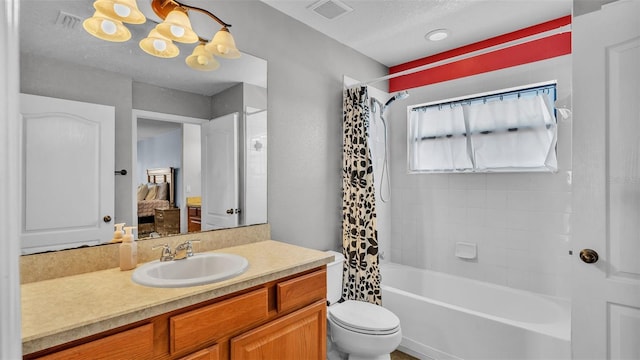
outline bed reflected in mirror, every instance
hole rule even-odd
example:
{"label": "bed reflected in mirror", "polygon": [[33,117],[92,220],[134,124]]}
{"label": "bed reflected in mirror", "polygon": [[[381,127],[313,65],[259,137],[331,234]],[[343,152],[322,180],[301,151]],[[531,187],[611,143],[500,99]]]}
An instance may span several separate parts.
{"label": "bed reflected in mirror", "polygon": [[174,197],[175,195],[175,169],[172,167],[164,168],[148,169],[145,171],[146,175],[146,182],[139,185],[136,190],[138,231],[138,237],[142,238],[156,236],[163,236],[180,233],[179,210],[176,206]]}

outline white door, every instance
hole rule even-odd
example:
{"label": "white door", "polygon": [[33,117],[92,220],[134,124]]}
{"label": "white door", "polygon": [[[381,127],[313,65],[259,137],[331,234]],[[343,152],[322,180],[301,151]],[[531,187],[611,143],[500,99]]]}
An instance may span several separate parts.
{"label": "white door", "polygon": [[[573,23],[573,102],[574,112],[573,121],[574,221],[572,316],[573,358],[578,359],[640,359],[640,0],[614,2],[605,6],[599,11],[576,17]],[[599,255],[597,261],[593,262],[595,252]]]}
{"label": "white door", "polygon": [[268,146],[267,125],[267,110],[248,107],[246,109],[244,155],[244,189],[240,192],[244,194],[243,209],[242,213],[243,217],[243,225],[267,223],[267,150]]}
{"label": "white door", "polygon": [[114,107],[31,95],[21,94],[20,99],[22,141],[21,145],[22,187],[21,243],[24,253],[28,253],[109,242],[113,233],[114,201],[114,134],[115,112]]}
{"label": "white door", "polygon": [[202,187],[201,230],[207,230],[234,227],[238,226],[239,212],[239,190],[238,180],[239,176],[238,159],[238,113],[233,113],[212,120],[202,126]]}

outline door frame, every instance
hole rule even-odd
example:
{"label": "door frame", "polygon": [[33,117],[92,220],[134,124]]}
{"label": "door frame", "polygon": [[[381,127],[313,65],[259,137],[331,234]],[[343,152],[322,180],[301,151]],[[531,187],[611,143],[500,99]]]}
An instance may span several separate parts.
{"label": "door frame", "polygon": [[5,176],[0,183],[0,195],[3,200],[0,204],[0,235],[3,239],[7,239],[0,254],[0,289],[0,317],[2,321],[0,328],[0,358],[22,358],[20,304],[20,270],[19,261],[20,257],[19,216],[21,209],[21,203],[19,194],[20,178],[19,153],[20,149],[19,106],[19,0],[5,0],[0,7],[0,47],[4,49],[0,56],[0,114],[5,121],[0,121],[0,168],[5,169]]}
{"label": "door frame", "polygon": [[[131,180],[131,185],[132,195],[131,200],[132,218],[132,226],[137,226],[137,203],[135,200],[135,196],[138,184],[133,170],[137,168],[137,124],[139,118],[178,123],[200,125],[209,121],[207,119],[184,116],[157,112],[144,110],[132,109],[132,129],[131,127],[132,140],[131,163],[130,168],[132,173]],[[180,222],[180,229],[187,229],[187,223],[186,204],[181,203]],[[178,182],[183,188],[181,193],[186,194],[185,184],[182,180],[183,172],[178,172]],[[182,156],[182,163],[184,163],[184,153]]]}

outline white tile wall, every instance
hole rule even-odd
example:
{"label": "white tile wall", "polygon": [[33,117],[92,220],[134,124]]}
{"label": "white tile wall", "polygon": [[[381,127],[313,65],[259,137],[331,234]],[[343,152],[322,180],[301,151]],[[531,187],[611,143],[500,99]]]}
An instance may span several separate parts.
{"label": "white tile wall", "polygon": [[[570,55],[541,62],[410,90],[411,97],[392,107],[391,136],[391,172],[392,176],[391,235],[390,244],[392,261],[555,296],[570,298],[570,258],[569,253],[571,237],[571,185],[567,183],[566,172],[571,169],[571,121],[559,121],[558,145],[559,173],[513,173],[408,175],[406,171],[406,106],[413,104],[554,79],[558,79],[558,98],[570,102]],[[462,260],[453,256],[456,241],[475,242],[478,247],[478,258],[473,260]]]}
{"label": "white tile wall", "polygon": [[[472,182],[465,181],[466,174],[434,175],[449,177],[449,189],[426,189],[422,186],[418,189],[410,187],[401,190],[402,207],[395,213],[401,216],[392,218],[392,261],[418,267],[427,268],[541,293],[565,297],[569,296],[569,252],[571,209],[571,191],[560,192],[553,190],[501,191],[481,189],[476,177]],[[454,248],[457,241],[477,243],[479,256],[474,260],[462,260],[454,256]],[[501,182],[506,174],[482,174],[488,184],[493,182],[494,178]]]}

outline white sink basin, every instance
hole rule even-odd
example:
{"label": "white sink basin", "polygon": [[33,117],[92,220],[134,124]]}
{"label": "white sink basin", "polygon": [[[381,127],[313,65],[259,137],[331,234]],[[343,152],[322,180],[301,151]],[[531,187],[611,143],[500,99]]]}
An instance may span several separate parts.
{"label": "white sink basin", "polygon": [[248,260],[241,256],[233,254],[223,253],[201,253],[185,259],[161,262],[158,260],[144,264],[136,269],[132,275],[132,280],[138,284],[153,287],[160,287],[167,288],[197,286],[224,280],[237,276],[245,272],[248,267]]}

